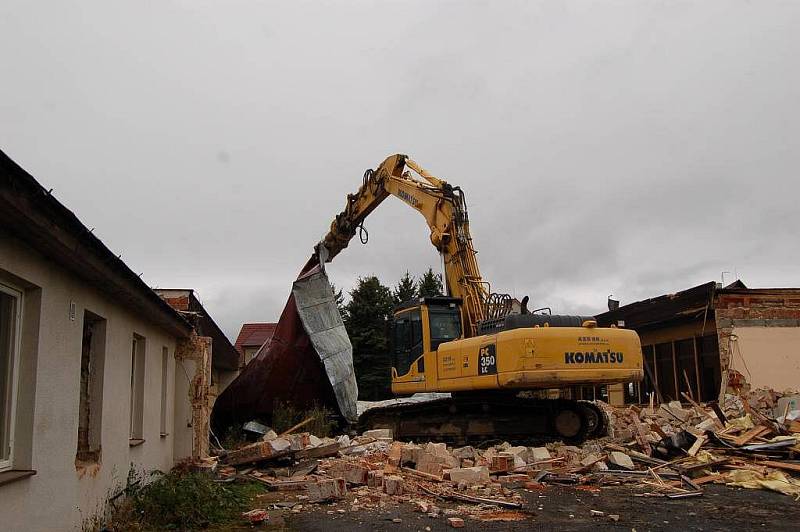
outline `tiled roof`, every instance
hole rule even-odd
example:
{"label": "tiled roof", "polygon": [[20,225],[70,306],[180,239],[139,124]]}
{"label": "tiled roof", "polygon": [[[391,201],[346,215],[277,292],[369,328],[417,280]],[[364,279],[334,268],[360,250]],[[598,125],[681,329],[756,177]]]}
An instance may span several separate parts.
{"label": "tiled roof", "polygon": [[245,347],[261,347],[265,342],[271,338],[274,333],[277,323],[246,323],[243,324],[236,341],[235,346],[238,351],[242,354]]}

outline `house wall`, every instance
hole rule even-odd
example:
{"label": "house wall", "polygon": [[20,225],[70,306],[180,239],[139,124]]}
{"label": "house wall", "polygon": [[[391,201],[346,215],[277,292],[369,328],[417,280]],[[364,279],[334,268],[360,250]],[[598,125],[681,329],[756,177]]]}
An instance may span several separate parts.
{"label": "house wall", "polygon": [[751,388],[768,387],[779,391],[790,390],[795,391],[800,389],[800,327],[734,327],[732,339],[732,367],[743,374]]}
{"label": "house wall", "polygon": [[[176,372],[174,356],[177,345],[175,338],[124,307],[120,298],[112,299],[63,270],[16,239],[0,231],[0,280],[24,290],[26,313],[23,317],[22,352],[19,406],[17,414],[17,467],[37,470],[36,475],[0,486],[0,522],[4,531],[79,530],[83,521],[101,509],[106,498],[124,486],[131,464],[138,470],[171,469],[177,453],[184,452],[175,442],[174,416],[176,403],[175,387],[184,377]],[[99,464],[92,466],[76,465],[81,350],[84,309],[106,319],[105,356],[103,383],[101,450]],[[146,337],[144,386],[143,430],[144,444],[129,447],[131,341],[134,333]],[[165,345],[169,349],[167,397],[167,436],[161,436],[161,385],[162,349]],[[75,305],[74,320],[70,319],[70,306],[73,301]]]}
{"label": "house wall", "polygon": [[768,387],[778,390],[800,387],[800,295],[800,289],[757,289],[722,292],[718,294],[715,306],[723,380],[720,396],[730,389]]}

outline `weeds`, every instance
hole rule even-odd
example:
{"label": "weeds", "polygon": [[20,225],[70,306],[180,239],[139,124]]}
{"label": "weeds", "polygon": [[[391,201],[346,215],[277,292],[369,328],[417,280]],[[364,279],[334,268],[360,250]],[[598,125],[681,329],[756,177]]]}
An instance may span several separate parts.
{"label": "weeds", "polygon": [[303,426],[301,430],[315,435],[319,437],[329,437],[336,425],[334,421],[332,412],[326,408],[316,405],[311,408],[305,410],[299,409],[290,403],[276,400],[273,406],[272,421],[273,430],[279,434],[291,428],[301,422],[309,418],[313,418],[311,422]]}
{"label": "weeds", "polygon": [[139,481],[132,483],[129,475],[128,498],[115,511],[107,528],[111,530],[193,530],[232,522],[238,520],[241,512],[248,509],[251,498],[264,491],[263,487],[254,483],[241,483],[225,484],[216,482],[206,474],[193,472],[177,468],[167,474],[156,471],[150,474],[151,480],[150,484],[142,485]]}

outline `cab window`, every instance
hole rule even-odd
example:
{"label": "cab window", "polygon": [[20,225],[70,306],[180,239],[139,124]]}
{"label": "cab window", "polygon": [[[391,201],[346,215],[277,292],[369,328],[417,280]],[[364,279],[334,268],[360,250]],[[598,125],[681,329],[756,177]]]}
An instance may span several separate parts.
{"label": "cab window", "polygon": [[436,350],[440,344],[460,338],[461,334],[461,321],[460,312],[455,308],[439,309],[429,308],[429,313],[431,337],[431,349]]}
{"label": "cab window", "polygon": [[423,340],[421,318],[421,314],[419,309],[414,309],[397,315],[394,320],[393,343],[394,366],[399,376],[409,373],[412,363],[423,354]]}

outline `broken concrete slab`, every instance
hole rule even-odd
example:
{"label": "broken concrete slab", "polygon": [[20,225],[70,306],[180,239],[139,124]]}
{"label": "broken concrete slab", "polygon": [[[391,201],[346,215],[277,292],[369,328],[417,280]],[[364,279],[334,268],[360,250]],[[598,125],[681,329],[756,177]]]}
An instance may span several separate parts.
{"label": "broken concrete slab", "polygon": [[631,458],[626,454],[622,452],[617,451],[613,451],[608,454],[608,459],[610,463],[620,468],[627,470],[634,470],[635,466]]}
{"label": "broken concrete slab", "polygon": [[534,462],[549,460],[551,459],[551,455],[547,448],[543,447],[534,447],[530,449],[531,456]]}

